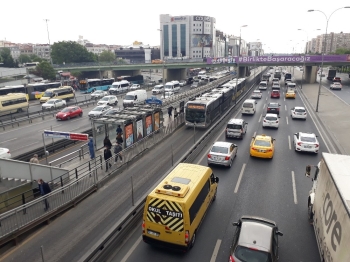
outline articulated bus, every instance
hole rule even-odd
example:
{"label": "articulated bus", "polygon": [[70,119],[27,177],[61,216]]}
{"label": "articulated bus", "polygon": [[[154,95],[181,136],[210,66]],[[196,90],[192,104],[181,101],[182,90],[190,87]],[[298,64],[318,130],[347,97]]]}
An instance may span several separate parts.
{"label": "articulated bus", "polygon": [[14,94],[15,93],[11,93],[4,95],[0,95],[0,115],[4,115],[12,113],[20,112],[27,109],[29,106],[28,100],[26,94],[22,93],[18,93]]}
{"label": "articulated bus", "polygon": [[3,96],[12,93],[21,93],[26,95],[27,100],[29,100],[29,96],[27,92],[27,88],[23,85],[17,85],[15,86],[9,86],[1,87],[0,90],[0,96]]}
{"label": "articulated bus", "polygon": [[80,80],[79,85],[79,89],[81,92],[82,93],[91,93],[97,90],[99,90],[108,91],[112,84],[115,80],[114,78],[107,78],[103,79],[90,79]]}
{"label": "articulated bus", "polygon": [[144,83],[144,79],[143,75],[138,75],[134,76],[121,76],[117,77],[117,81],[120,81],[124,80],[128,81],[133,84],[142,84]]}

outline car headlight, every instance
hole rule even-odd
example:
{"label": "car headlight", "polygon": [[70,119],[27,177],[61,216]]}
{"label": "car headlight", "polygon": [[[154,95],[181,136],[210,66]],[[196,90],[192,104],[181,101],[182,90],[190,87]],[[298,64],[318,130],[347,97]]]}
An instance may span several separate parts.
{"label": "car headlight", "polygon": [[63,117],[66,117],[67,115],[68,114],[64,114]]}

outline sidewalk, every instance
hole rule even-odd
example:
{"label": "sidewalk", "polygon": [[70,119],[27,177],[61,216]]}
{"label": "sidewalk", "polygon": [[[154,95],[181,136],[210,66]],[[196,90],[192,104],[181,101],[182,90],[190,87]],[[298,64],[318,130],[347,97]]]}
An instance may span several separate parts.
{"label": "sidewalk", "polygon": [[[350,106],[345,103],[331,92],[327,87],[321,86],[321,91],[319,101],[319,105],[318,112],[315,112],[316,108],[319,83],[317,82],[313,84],[303,84],[302,89],[297,89],[303,93],[313,109],[315,114],[323,124],[326,129],[338,148],[341,154],[345,154],[350,155],[350,141],[348,133],[347,133],[350,128]],[[294,77],[300,84],[301,76],[301,72],[297,69],[294,70],[295,74]]]}

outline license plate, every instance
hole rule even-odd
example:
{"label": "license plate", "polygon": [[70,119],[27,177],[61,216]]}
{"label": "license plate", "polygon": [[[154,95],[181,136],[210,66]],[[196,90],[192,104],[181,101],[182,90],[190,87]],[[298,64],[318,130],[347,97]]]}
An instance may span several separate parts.
{"label": "license plate", "polygon": [[312,148],[312,146],[308,145],[304,145],[304,148]]}
{"label": "license plate", "polygon": [[249,112],[249,110],[245,110],[245,112]]}
{"label": "license plate", "polygon": [[261,150],[260,148],[259,152],[265,153],[266,151],[265,150]]}
{"label": "license plate", "polygon": [[160,235],[158,234],[160,233],[149,230],[147,230],[147,233],[150,235],[157,236],[158,237]]}

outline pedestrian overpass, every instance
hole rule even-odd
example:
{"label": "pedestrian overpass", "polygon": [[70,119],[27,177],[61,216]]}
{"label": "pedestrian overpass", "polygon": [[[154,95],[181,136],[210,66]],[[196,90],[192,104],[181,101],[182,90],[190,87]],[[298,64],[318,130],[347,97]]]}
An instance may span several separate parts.
{"label": "pedestrian overpass", "polygon": [[204,58],[202,62],[193,62],[190,60],[180,60],[169,62],[165,61],[164,63],[160,64],[145,63],[139,64],[100,64],[96,63],[92,65],[80,64],[55,65],[56,70],[88,72],[97,72],[96,77],[98,77],[98,73],[102,71],[102,75],[107,71],[112,71],[112,76],[114,77],[122,75],[133,75],[140,74],[140,70],[155,69],[165,69],[165,78],[169,81],[175,79],[182,79],[186,78],[186,68],[193,68],[216,67],[234,67],[238,68],[239,76],[245,76],[246,74],[247,67],[254,66],[302,66],[306,68],[304,70],[305,80],[310,83],[314,83],[316,81],[317,69],[323,61],[324,65],[331,66],[341,66],[350,64],[350,55],[321,55],[291,55],[275,56],[250,56],[232,57],[210,58]]}

